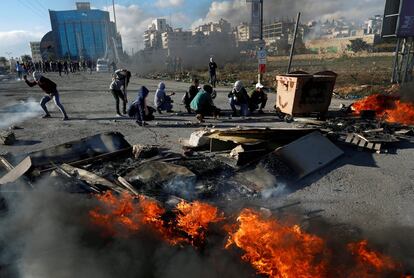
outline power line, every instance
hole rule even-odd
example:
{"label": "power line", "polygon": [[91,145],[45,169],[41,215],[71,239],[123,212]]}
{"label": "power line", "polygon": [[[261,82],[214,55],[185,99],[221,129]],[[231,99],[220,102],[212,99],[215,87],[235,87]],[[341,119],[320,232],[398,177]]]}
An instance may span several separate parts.
{"label": "power line", "polygon": [[34,10],[36,10],[39,14],[43,16],[47,15],[46,11],[43,10],[37,6],[29,0],[26,0],[28,1],[24,3],[26,3]]}
{"label": "power line", "polygon": [[19,4],[21,4],[21,6],[29,10],[34,14],[32,15],[37,15],[35,16],[39,17],[46,22],[46,20],[44,16],[45,15],[43,15],[36,10],[32,9],[33,8],[28,5],[26,4],[28,3],[21,1],[23,0],[18,1]]}

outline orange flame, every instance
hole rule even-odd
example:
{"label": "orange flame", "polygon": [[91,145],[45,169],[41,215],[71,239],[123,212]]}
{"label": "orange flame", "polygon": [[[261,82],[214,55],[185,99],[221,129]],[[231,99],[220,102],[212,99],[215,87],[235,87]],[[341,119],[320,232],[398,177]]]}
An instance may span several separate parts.
{"label": "orange flame", "polygon": [[392,272],[399,269],[400,265],[393,261],[393,259],[389,257],[372,250],[368,250],[368,243],[367,239],[362,241],[348,244],[348,249],[354,256],[356,260],[357,264],[354,269],[351,276],[354,277],[377,277],[384,273]]}
{"label": "orange flame", "polygon": [[299,226],[288,227],[283,225],[277,221],[272,219],[264,219],[259,213],[249,209],[243,210],[238,218],[239,226],[236,232],[231,233],[226,248],[234,244],[245,252],[242,258],[250,263],[261,274],[277,278],[318,277],[325,277],[326,264],[317,258],[325,253],[325,242],[319,237],[302,232]]}
{"label": "orange flame", "polygon": [[207,229],[210,224],[219,222],[224,219],[223,214],[219,213],[218,209],[208,204],[203,203],[196,201],[193,203],[189,203],[182,201],[177,206],[177,210],[179,211],[179,215],[177,218],[177,227],[188,234],[191,238],[193,245],[195,240],[201,241],[205,241]]}
{"label": "orange flame", "polygon": [[[175,220],[166,221],[162,218],[166,212],[159,204],[159,203],[144,196],[139,196],[136,198],[128,194],[125,194],[118,197],[109,192],[104,195],[96,197],[102,205],[89,212],[93,224],[103,228],[106,232],[105,235],[113,236],[117,235],[124,236],[128,236],[137,232],[145,225],[153,229],[167,242],[172,245],[177,245],[185,243],[198,244],[202,244],[206,238],[207,229],[210,223],[218,222],[224,219],[223,215],[219,213],[218,209],[208,204],[199,202],[189,203],[183,201],[178,204],[176,209],[177,215]],[[187,236],[183,236],[183,231]]]}
{"label": "orange flame", "polygon": [[378,117],[385,118],[386,121],[392,123],[397,123],[409,125],[414,125],[414,103],[407,103],[400,101],[398,97],[376,94],[365,98],[353,104],[352,108],[355,112],[357,114],[364,110],[374,110]]}

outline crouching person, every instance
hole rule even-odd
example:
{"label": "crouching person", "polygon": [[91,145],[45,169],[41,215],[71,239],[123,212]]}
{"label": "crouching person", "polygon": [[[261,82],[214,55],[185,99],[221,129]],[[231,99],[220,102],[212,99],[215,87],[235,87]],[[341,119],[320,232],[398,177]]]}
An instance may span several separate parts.
{"label": "crouching person", "polygon": [[183,103],[185,106],[189,114],[192,114],[192,111],[190,105],[193,99],[194,99],[197,94],[199,90],[199,81],[198,79],[194,79],[193,83],[189,88],[188,93],[187,91],[183,98]]}
{"label": "crouching person", "polygon": [[140,126],[144,126],[148,125],[147,122],[150,121],[154,120],[154,115],[155,109],[146,105],[146,99],[149,93],[149,90],[145,87],[143,86],[139,89],[137,97],[132,103],[130,107],[129,106],[128,115],[132,118],[136,118],[136,123]]}
{"label": "crouching person", "polygon": [[218,117],[220,113],[220,109],[216,108],[214,105],[212,97],[213,92],[213,88],[209,85],[205,85],[197,94],[192,101],[190,105],[192,109],[196,112],[198,121],[201,123],[204,122],[204,118],[207,116],[212,116],[216,119]]}
{"label": "crouching person", "polygon": [[267,103],[267,99],[268,101],[267,95],[264,91],[264,87],[262,84],[258,83],[257,82],[256,86],[255,90],[254,90],[250,93],[249,106],[250,113],[252,113],[259,108],[258,113],[260,114],[264,114],[263,110]]}
{"label": "crouching person", "polygon": [[173,104],[172,106],[173,101],[170,97],[176,94],[173,92],[169,94],[166,93],[166,88],[165,84],[162,82],[158,84],[158,88],[155,94],[154,103],[159,114],[162,114],[162,111],[172,112]]}
{"label": "crouching person", "polygon": [[60,102],[60,97],[58,92],[56,83],[45,77],[38,71],[33,72],[33,77],[34,81],[28,81],[26,74],[24,77],[25,82],[29,87],[33,87],[37,85],[47,94],[41,100],[40,104],[45,113],[45,115],[41,118],[50,118],[51,116],[46,106],[47,103],[53,99],[56,105],[62,114],[63,117],[62,120],[65,121],[69,119],[63,106]]}
{"label": "crouching person", "polygon": [[241,81],[236,81],[238,82],[235,82],[233,90],[230,92],[228,96],[230,105],[233,112],[233,116],[235,117],[239,116],[236,106],[240,106],[240,115],[243,116],[248,116],[249,114],[249,109],[248,111],[249,103],[249,97],[246,90],[243,85]]}

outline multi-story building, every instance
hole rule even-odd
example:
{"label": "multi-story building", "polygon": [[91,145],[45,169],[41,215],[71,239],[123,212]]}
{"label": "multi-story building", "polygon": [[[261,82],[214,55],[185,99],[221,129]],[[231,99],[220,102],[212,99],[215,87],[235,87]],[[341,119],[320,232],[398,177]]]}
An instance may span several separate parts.
{"label": "multi-story building", "polygon": [[42,57],[40,49],[40,42],[30,42],[30,45],[32,57],[32,61],[35,62],[39,62],[43,60]]}
{"label": "multi-story building", "polygon": [[[274,43],[280,40],[284,40],[289,42],[289,43],[293,41],[293,39],[295,28],[295,22],[289,21],[275,21],[275,22],[268,24],[263,25],[263,34],[265,42],[268,44]],[[307,27],[304,25],[299,25],[297,37],[298,38],[303,40],[307,32]]]}
{"label": "multi-story building", "polygon": [[366,34],[381,34],[382,25],[383,21],[383,17],[380,15],[376,15],[366,21],[365,22],[365,26]]}
{"label": "multi-story building", "polygon": [[122,41],[120,35],[118,34],[114,23],[110,21],[109,12],[95,9],[91,9],[89,2],[78,2],[76,10],[58,11],[49,11],[52,29],[52,33],[55,43],[55,52],[58,58],[83,59],[90,59],[107,58],[110,56],[118,56],[114,53],[122,52]]}
{"label": "multi-story building", "polygon": [[164,49],[183,49],[191,45],[192,43],[192,32],[190,31],[185,31],[184,32],[182,28],[178,28],[171,31],[170,31],[162,33],[162,45]]}
{"label": "multi-story building", "polygon": [[159,49],[163,48],[162,35],[163,33],[168,32],[173,32],[172,28],[168,25],[166,19],[159,18],[152,21],[151,25],[149,25],[147,30],[144,33],[144,45],[145,49]]}
{"label": "multi-story building", "polygon": [[250,24],[246,23],[242,23],[235,27],[235,36],[237,41],[239,42],[243,42],[250,41],[252,37],[251,34],[251,28]]}
{"label": "multi-story building", "polygon": [[193,34],[200,32],[207,36],[214,32],[227,33],[225,34],[231,33],[231,24],[227,21],[224,19],[220,19],[220,21],[218,22],[212,22],[198,26],[193,29]]}

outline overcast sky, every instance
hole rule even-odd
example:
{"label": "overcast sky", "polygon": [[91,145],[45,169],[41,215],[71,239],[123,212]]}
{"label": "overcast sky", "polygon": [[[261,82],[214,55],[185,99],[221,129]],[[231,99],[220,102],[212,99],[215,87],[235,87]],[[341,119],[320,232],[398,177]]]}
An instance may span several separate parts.
{"label": "overcast sky", "polygon": [[[207,0],[116,0],[118,27],[123,37],[125,49],[130,52],[132,48],[136,50],[142,48],[142,34],[153,18],[164,17],[176,27],[182,27],[186,28],[206,22],[213,21],[223,18],[230,20],[233,25],[249,20],[247,8],[244,0],[219,0],[215,1]],[[19,56],[26,53],[30,54],[29,41],[39,41],[44,34],[51,30],[48,9],[55,10],[63,10],[74,9],[76,0],[0,0],[0,56]],[[297,12],[302,11],[304,20],[335,18],[343,16],[352,20],[362,21],[366,18],[375,14],[379,14],[383,12],[385,0],[265,0],[265,20],[271,20],[277,18],[293,17]],[[110,6],[112,0],[91,0],[91,5],[95,8],[107,10]]]}

